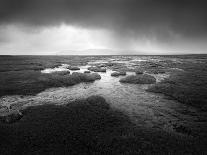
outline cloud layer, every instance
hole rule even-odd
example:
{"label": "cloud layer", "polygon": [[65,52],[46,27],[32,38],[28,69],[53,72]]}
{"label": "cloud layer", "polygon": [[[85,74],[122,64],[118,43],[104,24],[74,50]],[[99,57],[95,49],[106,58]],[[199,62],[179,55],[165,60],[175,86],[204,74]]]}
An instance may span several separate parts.
{"label": "cloud layer", "polygon": [[[194,49],[196,46],[200,46],[200,43],[207,41],[207,13],[205,0],[0,0],[0,25],[23,25],[24,29],[29,28],[29,31],[36,31],[47,27],[58,27],[63,24],[70,25],[77,27],[89,29],[105,29],[110,32],[114,39],[117,40],[117,46],[124,43],[128,44],[135,41],[145,40],[165,46],[177,46],[178,44],[187,43],[195,43]],[[4,38],[0,38],[0,42],[3,42]]]}

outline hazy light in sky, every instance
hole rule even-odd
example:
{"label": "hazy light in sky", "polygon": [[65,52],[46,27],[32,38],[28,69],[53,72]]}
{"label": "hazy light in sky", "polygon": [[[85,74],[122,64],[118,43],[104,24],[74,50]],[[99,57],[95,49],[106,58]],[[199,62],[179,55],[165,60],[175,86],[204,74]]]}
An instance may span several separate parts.
{"label": "hazy light in sky", "polygon": [[[153,50],[158,51],[162,50],[156,46],[152,41],[146,38],[138,39],[140,38],[134,39],[128,38],[127,36],[121,39],[121,37],[117,39],[118,36],[108,30],[102,29],[89,29],[62,24],[62,25],[58,26],[54,26],[37,29],[33,28],[29,28],[21,25],[8,25],[1,28],[1,34],[3,34],[4,38],[1,38],[5,41],[1,43],[0,48],[1,54],[57,54],[61,53],[68,54],[96,54],[95,51],[92,53],[83,50],[94,49],[101,49],[124,50],[153,51]],[[98,54],[106,54],[100,50]],[[111,54],[116,54],[115,52]],[[121,54],[126,54],[125,52]]]}
{"label": "hazy light in sky", "polygon": [[[63,51],[67,54],[92,54],[156,54],[192,54],[207,53],[207,12],[205,0],[0,0],[0,54],[54,54]],[[102,50],[95,52],[90,53],[87,49],[111,49],[106,52]],[[83,53],[83,50],[88,51]]]}
{"label": "hazy light in sky", "polygon": [[[1,30],[1,34],[3,34],[8,38],[4,38],[4,42],[2,42],[0,48],[1,54],[9,54],[7,53],[14,54],[54,54],[62,51],[69,50],[75,50],[98,49],[111,48],[110,41],[110,33],[106,30],[101,29],[93,30],[83,28],[79,27],[70,26],[63,24],[61,26],[53,27],[46,27],[42,29],[34,31],[33,29],[27,29],[12,25],[6,26]],[[75,54],[73,53],[67,53],[70,54]]]}
{"label": "hazy light in sky", "polygon": [[[131,35],[120,35],[111,31],[107,29],[99,28],[84,28],[84,27],[62,24],[58,26],[36,27],[29,27],[19,24],[14,25],[6,25],[0,26],[0,33],[2,34],[0,37],[0,54],[21,54],[25,55],[48,54],[79,54],[91,55],[98,54],[177,54],[182,52],[180,51],[191,53],[202,53],[202,49],[206,48],[205,40],[192,40],[192,45],[189,44],[190,40],[184,42],[179,35],[171,35],[175,38],[168,42],[161,42],[156,36],[152,34],[147,36],[135,34],[132,38]],[[196,42],[197,46],[193,46]]]}

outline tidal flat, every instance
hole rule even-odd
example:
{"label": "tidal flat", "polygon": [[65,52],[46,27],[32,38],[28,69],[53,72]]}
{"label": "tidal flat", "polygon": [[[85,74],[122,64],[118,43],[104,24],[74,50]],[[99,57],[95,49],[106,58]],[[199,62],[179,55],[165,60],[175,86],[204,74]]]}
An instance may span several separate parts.
{"label": "tidal flat", "polygon": [[0,56],[0,136],[1,140],[0,149],[0,153],[5,154],[14,154],[20,153],[25,154],[32,153],[36,154],[53,153],[63,153],[80,154],[82,150],[87,154],[151,154],[155,153],[160,154],[203,154],[207,153],[207,81],[207,55],[177,55],[161,56],[130,56],[120,55],[118,56]]}

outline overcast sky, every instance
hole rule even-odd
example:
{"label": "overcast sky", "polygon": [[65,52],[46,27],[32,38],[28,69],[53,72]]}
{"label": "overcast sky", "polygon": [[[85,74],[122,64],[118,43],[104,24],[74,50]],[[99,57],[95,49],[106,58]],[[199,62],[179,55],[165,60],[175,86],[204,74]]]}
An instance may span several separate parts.
{"label": "overcast sky", "polygon": [[[0,0],[0,54],[55,54],[59,53],[70,54],[157,54],[176,54],[207,53],[207,0]],[[97,53],[87,49],[98,49]],[[104,49],[109,49],[106,53]]]}

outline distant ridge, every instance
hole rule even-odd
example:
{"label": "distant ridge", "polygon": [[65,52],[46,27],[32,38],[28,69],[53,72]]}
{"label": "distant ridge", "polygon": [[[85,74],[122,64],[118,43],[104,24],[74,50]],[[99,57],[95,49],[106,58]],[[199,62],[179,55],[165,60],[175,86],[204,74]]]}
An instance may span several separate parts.
{"label": "distant ridge", "polygon": [[132,50],[120,50],[104,49],[87,49],[85,50],[67,50],[55,53],[57,54],[55,55],[140,55],[144,54],[144,52]]}

